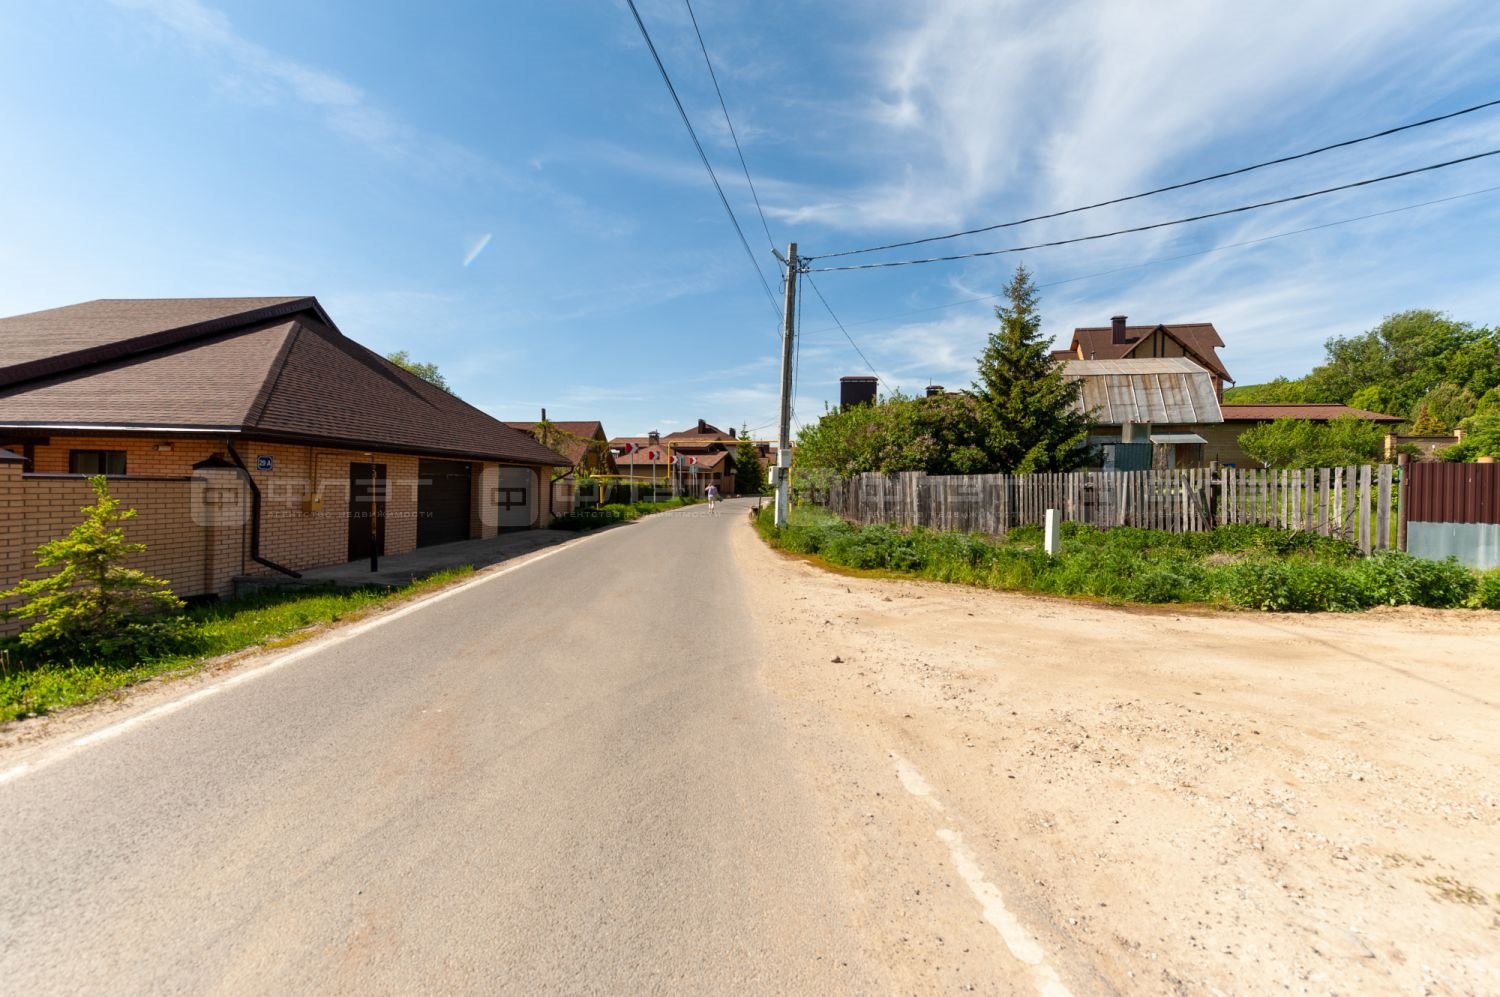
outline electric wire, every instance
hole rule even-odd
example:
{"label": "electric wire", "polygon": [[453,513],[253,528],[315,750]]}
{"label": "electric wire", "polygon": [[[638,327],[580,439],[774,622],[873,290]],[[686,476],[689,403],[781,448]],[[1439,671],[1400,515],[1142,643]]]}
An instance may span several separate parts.
{"label": "electric wire", "polygon": [[774,251],[776,244],[771,234],[741,146],[723,95],[690,0],[684,0],[711,79],[745,177],[769,244]]}
{"label": "electric wire", "polygon": [[1072,208],[1002,223],[947,234],[891,243],[879,246],[822,254],[819,258],[830,258],[862,254],[935,242],[998,230],[1128,202],[1217,180],[1240,175],[1271,166],[1290,162],[1433,124],[1500,105],[1499,98],[1442,115],[1386,129],[1375,133],[1192,180],[1176,183],[1139,193]]}
{"label": "electric wire", "polygon": [[1425,166],[1327,188],[1182,218],[1088,235],[1021,246],[928,258],[826,267],[811,267],[805,272],[816,273],[880,269],[994,256],[1074,244],[1170,227],[1247,212],[1267,207],[1285,204],[1401,178],[1430,172],[1482,159],[1500,154],[1500,148]]}
{"label": "electric wire", "polygon": [[706,170],[739,238],[774,311],[779,317],[780,309],[740,225],[672,82],[637,8],[635,0],[626,0],[643,38]]}
{"label": "electric wire", "polygon": [[[1352,223],[1489,193],[1500,191],[1500,184],[1476,190],[1341,219],[1187,253],[1158,258],[1107,270],[1036,284],[1038,289],[1052,287],[1211,254]],[[880,323],[903,317],[951,308],[984,301],[998,300],[1004,294],[993,294],[972,297],[918,309],[841,323],[841,327]],[[811,333],[832,332],[829,327]]]}
{"label": "electric wire", "polygon": [[825,296],[808,275],[807,282],[822,303],[825,309],[858,355],[880,384],[890,391],[890,386],[880,377],[879,373],[867,358],[832,309]]}

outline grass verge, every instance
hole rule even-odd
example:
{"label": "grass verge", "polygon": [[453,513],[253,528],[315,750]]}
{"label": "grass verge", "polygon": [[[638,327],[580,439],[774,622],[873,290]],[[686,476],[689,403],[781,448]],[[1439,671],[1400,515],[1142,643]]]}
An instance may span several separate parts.
{"label": "grass verge", "polygon": [[192,674],[216,657],[258,646],[285,646],[304,640],[312,627],[362,616],[373,610],[437,589],[475,572],[471,565],[445,570],[400,587],[370,586],[340,589],[331,587],[271,589],[240,597],[191,607],[182,614],[191,635],[184,648],[139,660],[52,661],[28,659],[26,650],[13,638],[0,640],[0,723],[96,700],[130,685],[160,677]]}
{"label": "grass verge", "polygon": [[692,497],[678,497],[672,499],[650,502],[646,501],[624,504],[608,504],[567,514],[554,520],[551,529],[583,531],[635,520],[647,515],[702,503],[703,499]]}
{"label": "grass verge", "polygon": [[1061,550],[1055,558],[1044,553],[1040,526],[1016,528],[1004,538],[877,525],[857,527],[818,507],[796,506],[783,529],[774,528],[769,508],[755,518],[756,528],[771,546],[845,569],[871,570],[997,589],[1090,597],[1114,603],[1193,603],[1272,611],[1354,611],[1381,605],[1500,609],[1500,568],[1480,575],[1450,559],[1438,563],[1391,551],[1364,556],[1353,543],[1310,533],[1236,524],[1193,535],[1124,527],[1103,531],[1081,524],[1063,524]]}

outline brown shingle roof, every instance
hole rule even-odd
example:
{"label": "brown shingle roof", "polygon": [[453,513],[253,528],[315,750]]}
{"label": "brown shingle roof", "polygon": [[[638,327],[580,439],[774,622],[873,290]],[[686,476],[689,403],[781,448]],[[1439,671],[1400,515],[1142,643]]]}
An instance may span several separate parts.
{"label": "brown shingle roof", "polygon": [[332,325],[312,296],[286,297],[150,299],[103,299],[0,319],[0,385],[7,384],[128,355],[252,323],[312,310]]}
{"label": "brown shingle roof", "polygon": [[1405,421],[1400,417],[1382,414],[1338,404],[1222,404],[1222,410],[1225,421],[1253,421],[1262,422],[1285,418],[1319,421],[1326,421],[1345,416],[1352,416],[1369,421],[1394,424]]}
{"label": "brown shingle roof", "polygon": [[[312,297],[91,303],[0,320],[1,347],[0,364],[0,425],[60,428],[141,427],[235,431],[262,437],[559,466],[569,463],[563,456],[341,335]],[[48,355],[41,345],[48,334],[62,329],[63,341]]]}
{"label": "brown shingle roof", "polygon": [[1177,340],[1211,370],[1226,380],[1233,381],[1217,354],[1216,349],[1225,345],[1212,323],[1179,323],[1156,325],[1125,326],[1125,343],[1114,343],[1112,327],[1083,327],[1074,329],[1073,349],[1067,351],[1082,360],[1095,359],[1099,360],[1120,359],[1131,355],[1136,346],[1160,327]]}
{"label": "brown shingle roof", "polygon": [[[589,454],[591,445],[603,439],[603,427],[600,421],[550,421],[550,425],[573,439],[553,440],[552,447],[568,458],[575,467]],[[538,422],[506,421],[506,425],[538,439]],[[609,463],[606,453],[605,464]]]}

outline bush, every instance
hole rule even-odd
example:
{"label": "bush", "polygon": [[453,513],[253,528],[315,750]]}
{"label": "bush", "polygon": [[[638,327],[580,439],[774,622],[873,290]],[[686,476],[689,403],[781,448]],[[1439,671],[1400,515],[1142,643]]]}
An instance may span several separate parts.
{"label": "bush", "polygon": [[190,625],[153,615],[182,609],[183,604],[163,580],[126,565],[129,558],[146,550],[145,545],[127,542],[122,524],[136,516],[135,509],[121,510],[119,501],[111,496],[104,475],[88,478],[97,502],[82,509],[83,521],[66,536],[41,544],[36,550],[38,568],[58,569],[38,579],[23,579],[14,588],[0,593],[0,599],[19,598],[26,600],[19,608],[4,612],[7,617],[38,620],[20,634],[19,643],[39,656],[63,660],[105,658],[174,648],[191,639]]}
{"label": "bush", "polygon": [[1228,566],[1217,573],[1215,591],[1228,602],[1239,607],[1269,611],[1295,612],[1314,611],[1352,611],[1364,608],[1369,604],[1358,583],[1340,566],[1308,560],[1291,561],[1249,560]]}
{"label": "bush", "polygon": [[1472,608],[1481,609],[1500,610],[1500,568],[1495,568],[1483,573],[1478,579],[1474,591],[1470,597],[1469,604]]}
{"label": "bush", "polygon": [[1403,605],[1408,604],[1434,608],[1450,608],[1464,606],[1476,588],[1475,575],[1451,557],[1443,561],[1434,561],[1417,558],[1401,552],[1380,552],[1363,560],[1353,570],[1369,604]]}
{"label": "bush", "polygon": [[942,581],[1135,603],[1186,603],[1218,600],[1242,608],[1276,611],[1353,611],[1379,604],[1500,608],[1500,568],[1480,579],[1455,561],[1431,562],[1388,551],[1365,558],[1351,541],[1304,532],[1236,524],[1196,535],[1124,527],[1101,531],[1085,525],[1063,524],[1060,554],[1051,558],[1042,549],[1042,528],[1033,525],[1015,528],[1002,540],[975,533],[944,533],[921,528],[905,531],[881,524],[858,528],[818,507],[797,506],[786,528],[774,530],[770,509],[762,510],[756,525],[773,545],[851,568],[892,570]]}

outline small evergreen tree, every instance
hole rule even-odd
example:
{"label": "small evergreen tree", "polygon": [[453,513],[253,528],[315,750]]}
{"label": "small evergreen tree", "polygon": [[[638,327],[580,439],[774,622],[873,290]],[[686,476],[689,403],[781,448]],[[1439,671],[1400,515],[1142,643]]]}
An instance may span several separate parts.
{"label": "small evergreen tree", "polygon": [[1037,292],[1029,272],[1021,264],[1005,290],[1007,304],[995,308],[1001,327],[991,335],[978,361],[978,378],[972,391],[981,402],[988,428],[985,448],[993,470],[1012,473],[1058,472],[1071,470],[1088,462],[1087,440],[1092,420],[1076,409],[1082,385],[1062,377],[1062,364],[1051,356],[1050,343],[1042,334]]}
{"label": "small evergreen tree", "polygon": [[735,458],[736,465],[735,476],[735,490],[738,495],[754,495],[761,493],[764,483],[764,471],[760,463],[758,447],[749,439],[748,426],[742,426],[739,442],[736,447]]}
{"label": "small evergreen tree", "polygon": [[153,611],[181,609],[183,603],[171,592],[167,582],[125,565],[128,558],[145,550],[144,544],[126,542],[122,523],[137,516],[134,509],[121,510],[119,501],[111,496],[104,476],[88,478],[98,502],[81,510],[85,519],[66,536],[43,544],[36,549],[38,568],[60,568],[44,578],[23,580],[12,589],[0,593],[0,599],[19,597],[25,601],[19,608],[5,612],[7,617],[39,620],[20,634],[21,645],[54,654],[105,656],[138,648],[144,641],[160,646],[162,634],[147,634],[140,624]]}

